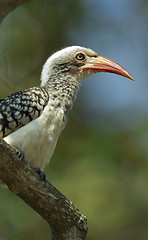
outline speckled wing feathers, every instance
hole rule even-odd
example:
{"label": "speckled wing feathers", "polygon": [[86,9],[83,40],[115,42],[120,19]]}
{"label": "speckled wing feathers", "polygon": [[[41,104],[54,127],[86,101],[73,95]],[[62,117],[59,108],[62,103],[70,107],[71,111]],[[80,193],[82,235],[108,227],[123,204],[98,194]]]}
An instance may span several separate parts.
{"label": "speckled wing feathers", "polygon": [[31,121],[39,117],[43,111],[48,102],[49,98],[47,91],[43,88],[39,87],[35,87],[27,90],[20,91],[16,93],[10,95],[4,99],[0,100],[0,137],[5,137],[12,132],[23,126],[27,124]]}

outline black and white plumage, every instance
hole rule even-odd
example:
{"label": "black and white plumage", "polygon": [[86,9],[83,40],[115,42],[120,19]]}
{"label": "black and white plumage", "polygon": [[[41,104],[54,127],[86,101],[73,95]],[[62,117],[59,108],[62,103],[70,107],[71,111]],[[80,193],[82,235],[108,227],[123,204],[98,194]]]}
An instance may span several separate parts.
{"label": "black and white plumage", "polygon": [[41,78],[41,87],[36,87],[21,91],[13,94],[0,101],[0,137],[3,137],[6,142],[14,146],[24,153],[25,159],[30,162],[31,165],[42,170],[43,170],[46,165],[49,161],[55,148],[58,138],[66,123],[67,119],[67,112],[71,109],[77,93],[81,80],[90,75],[97,72],[110,72],[122,75],[133,80],[133,78],[123,67],[109,59],[102,57],[92,50],[82,47],[76,46],[72,46],[59,51],[54,54],[50,57],[48,59],[43,67]]}
{"label": "black and white plumage", "polygon": [[48,92],[43,88],[39,87],[35,87],[27,90],[20,91],[11,95],[0,101],[0,137],[5,137],[12,132],[23,126],[24,126],[41,115],[44,109],[48,102],[49,98]]}

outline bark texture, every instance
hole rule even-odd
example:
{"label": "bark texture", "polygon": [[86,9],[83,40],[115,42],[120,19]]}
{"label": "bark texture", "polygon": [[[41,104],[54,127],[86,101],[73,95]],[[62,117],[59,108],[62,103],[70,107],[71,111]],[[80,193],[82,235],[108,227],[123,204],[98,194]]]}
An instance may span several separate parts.
{"label": "bark texture", "polygon": [[51,184],[50,182],[41,180],[40,175],[37,171],[33,168],[24,160],[19,159],[16,154],[16,150],[9,145],[2,139],[0,139],[0,177],[3,182],[7,185],[10,190],[21,198],[31,207],[43,217],[50,225],[53,237],[54,240],[84,240],[87,232],[86,217],[80,213],[80,212],[72,202],[70,201]]}

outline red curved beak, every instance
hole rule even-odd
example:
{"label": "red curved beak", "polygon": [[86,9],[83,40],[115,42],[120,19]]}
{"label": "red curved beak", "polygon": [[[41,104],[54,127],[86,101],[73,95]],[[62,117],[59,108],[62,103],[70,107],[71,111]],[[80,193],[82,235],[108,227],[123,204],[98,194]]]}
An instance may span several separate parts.
{"label": "red curved beak", "polygon": [[112,60],[102,56],[98,55],[98,57],[90,57],[86,60],[85,65],[81,66],[80,69],[81,70],[89,69],[92,70],[100,72],[107,72],[114,73],[120,75],[121,75],[128,78],[132,80],[134,80],[134,79],[130,73],[124,68],[120,65]]}

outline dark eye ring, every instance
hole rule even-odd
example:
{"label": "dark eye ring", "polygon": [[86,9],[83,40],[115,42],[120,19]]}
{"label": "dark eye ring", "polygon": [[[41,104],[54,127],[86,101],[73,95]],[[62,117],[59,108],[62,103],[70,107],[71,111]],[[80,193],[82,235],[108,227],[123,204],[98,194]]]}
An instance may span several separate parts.
{"label": "dark eye ring", "polygon": [[85,60],[85,55],[82,53],[77,53],[75,57],[77,60],[81,61]]}

